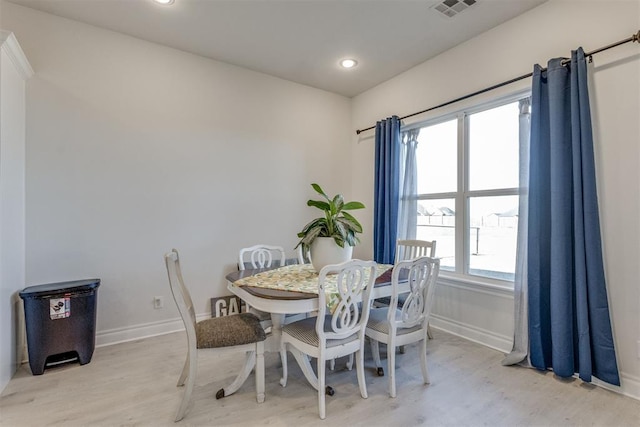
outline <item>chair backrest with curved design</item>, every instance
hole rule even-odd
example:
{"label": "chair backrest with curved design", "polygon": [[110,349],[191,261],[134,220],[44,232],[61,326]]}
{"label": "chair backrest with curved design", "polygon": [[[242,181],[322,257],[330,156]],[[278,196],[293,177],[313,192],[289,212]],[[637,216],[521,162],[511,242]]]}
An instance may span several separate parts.
{"label": "chair backrest with curved design", "polygon": [[396,264],[401,261],[410,260],[420,257],[429,257],[434,258],[436,250],[436,241],[412,240],[398,240],[397,243],[395,256]]}
{"label": "chair backrest with curved design", "polygon": [[[351,336],[355,333],[361,333],[364,340],[364,332],[368,318],[370,302],[370,297],[375,279],[375,271],[376,263],[372,261],[351,260],[341,264],[329,265],[322,268],[319,274],[319,306],[316,324],[316,331],[321,344],[328,339],[342,339]],[[325,285],[328,274],[337,281],[337,300],[332,303],[333,310],[329,324],[325,326],[325,318],[328,309],[326,300]]]}
{"label": "chair backrest with curved design", "polygon": [[286,255],[283,247],[260,244],[241,249],[238,256],[238,266],[239,270],[244,270],[249,267],[254,269],[259,268],[267,268],[273,265],[280,267],[285,265],[286,259]]}
{"label": "chair backrest with curved design", "polygon": [[410,328],[420,326],[426,330],[430,315],[435,285],[439,273],[440,259],[425,257],[421,257],[411,260],[401,261],[395,265],[392,274],[392,286],[391,307],[397,306],[399,283],[406,280],[409,288],[406,298],[401,305],[399,317],[393,310],[389,310],[389,318],[391,329]]}

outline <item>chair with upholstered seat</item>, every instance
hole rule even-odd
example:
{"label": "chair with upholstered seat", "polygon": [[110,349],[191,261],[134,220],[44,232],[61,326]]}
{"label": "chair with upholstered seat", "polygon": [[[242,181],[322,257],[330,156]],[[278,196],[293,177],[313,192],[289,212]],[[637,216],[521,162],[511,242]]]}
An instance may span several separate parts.
{"label": "chair with upholstered seat", "polygon": [[[355,353],[357,375],[361,396],[367,399],[367,392],[364,371],[364,334],[370,306],[370,297],[375,277],[375,262],[369,261],[352,260],[341,264],[324,266],[318,275],[318,316],[305,319],[286,325],[282,328],[281,351],[283,370],[282,385],[286,386],[288,369],[287,364],[286,351],[290,350],[318,393],[319,417],[324,420],[326,414],[325,405],[325,393],[331,394],[331,388],[325,388],[326,361]],[[329,275],[336,282],[337,294],[332,294],[329,298],[325,293]],[[317,361],[317,379],[311,378],[312,372],[308,356],[315,357]],[[332,312],[328,311],[327,302],[328,297],[332,302]]]}
{"label": "chair with upholstered seat", "polygon": [[[311,258],[310,251],[308,247],[303,248],[303,245],[299,244],[297,248],[297,256],[298,264],[311,264]],[[353,364],[353,354],[349,356],[347,364],[347,368],[351,371]],[[332,372],[335,368],[335,358],[330,360],[329,365]],[[317,312],[307,313],[307,317],[316,316]]]}
{"label": "chair with upholstered seat", "polygon": [[[365,335],[370,339],[373,357],[379,373],[383,372],[380,360],[378,342],[387,344],[387,371],[389,378],[389,393],[391,397],[396,397],[395,371],[395,347],[419,342],[418,350],[420,357],[422,373],[425,384],[429,383],[426,354],[427,340],[427,331],[436,281],[439,273],[439,259],[424,257],[406,261],[400,261],[394,266],[391,285],[392,289],[391,302],[389,306],[371,309]],[[399,287],[401,282],[406,285],[406,297],[404,303],[398,308]]]}
{"label": "chair with upholstered seat", "polygon": [[[428,257],[435,258],[436,248],[436,241],[414,240],[398,240],[396,245],[395,260],[395,264],[404,261],[414,259],[418,257]],[[376,299],[375,306],[378,307],[389,305],[389,298]],[[400,295],[398,302],[399,308],[404,302],[405,295]],[[427,331],[429,339],[433,339],[430,326]],[[404,349],[401,345],[400,352],[404,354]]]}
{"label": "chair with upholstered seat", "polygon": [[197,322],[192,300],[183,280],[178,252],[174,249],[164,256],[171,291],[185,326],[187,337],[187,356],[177,386],[182,386],[186,385],[183,398],[176,415],[175,422],[180,421],[185,415],[195,382],[197,363],[197,356],[200,351],[207,349],[218,352],[228,351],[241,352],[245,353],[245,362],[242,370],[237,376],[231,385],[219,390],[216,395],[217,399],[233,394],[243,385],[255,365],[256,398],[259,403],[263,402],[265,397],[264,370],[264,342],[266,335],[255,314],[245,313],[207,319]]}
{"label": "chair with upholstered seat", "polygon": [[[410,260],[419,257],[425,257],[435,258],[437,242],[435,240],[431,241],[419,240],[398,240],[396,245],[395,262],[396,264],[401,261]],[[428,338],[432,339],[431,327],[427,327]],[[400,296],[399,301],[399,306],[404,303],[404,296]],[[404,353],[404,348],[400,347],[401,353]]]}

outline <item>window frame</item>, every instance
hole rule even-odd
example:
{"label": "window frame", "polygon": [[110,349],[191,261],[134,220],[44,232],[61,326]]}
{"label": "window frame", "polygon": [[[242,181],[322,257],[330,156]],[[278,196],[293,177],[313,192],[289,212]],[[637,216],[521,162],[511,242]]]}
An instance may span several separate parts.
{"label": "window frame", "polygon": [[443,114],[402,126],[402,131],[432,126],[453,120],[457,120],[457,187],[455,192],[428,193],[415,195],[418,201],[449,198],[455,200],[456,213],[455,222],[455,271],[440,269],[440,276],[447,281],[453,283],[457,282],[476,286],[485,287],[492,290],[512,290],[514,286],[514,281],[477,275],[469,273],[471,257],[470,252],[470,201],[472,197],[507,196],[518,196],[522,193],[519,187],[496,189],[470,190],[469,179],[470,135],[469,116],[478,113],[512,103],[531,96],[531,89],[523,89],[505,95],[474,103]]}

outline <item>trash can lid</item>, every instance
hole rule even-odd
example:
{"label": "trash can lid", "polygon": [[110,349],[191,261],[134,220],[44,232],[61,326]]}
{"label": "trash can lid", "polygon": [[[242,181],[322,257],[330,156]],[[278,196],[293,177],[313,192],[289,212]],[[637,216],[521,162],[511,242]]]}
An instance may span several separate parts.
{"label": "trash can lid", "polygon": [[54,283],[25,287],[19,294],[22,299],[52,296],[57,295],[79,293],[97,289],[100,284],[100,279],[87,279],[83,280],[80,280]]}

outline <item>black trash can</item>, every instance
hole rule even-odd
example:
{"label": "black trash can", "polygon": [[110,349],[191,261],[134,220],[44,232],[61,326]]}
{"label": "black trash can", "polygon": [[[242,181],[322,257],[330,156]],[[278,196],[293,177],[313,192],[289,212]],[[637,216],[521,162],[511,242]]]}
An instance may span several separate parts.
{"label": "black trash can", "polygon": [[46,366],[56,364],[64,360],[77,359],[81,365],[90,363],[95,347],[95,334],[97,291],[100,284],[100,278],[47,284],[27,287],[19,293],[24,303],[25,318],[30,369],[34,375],[42,375]]}

